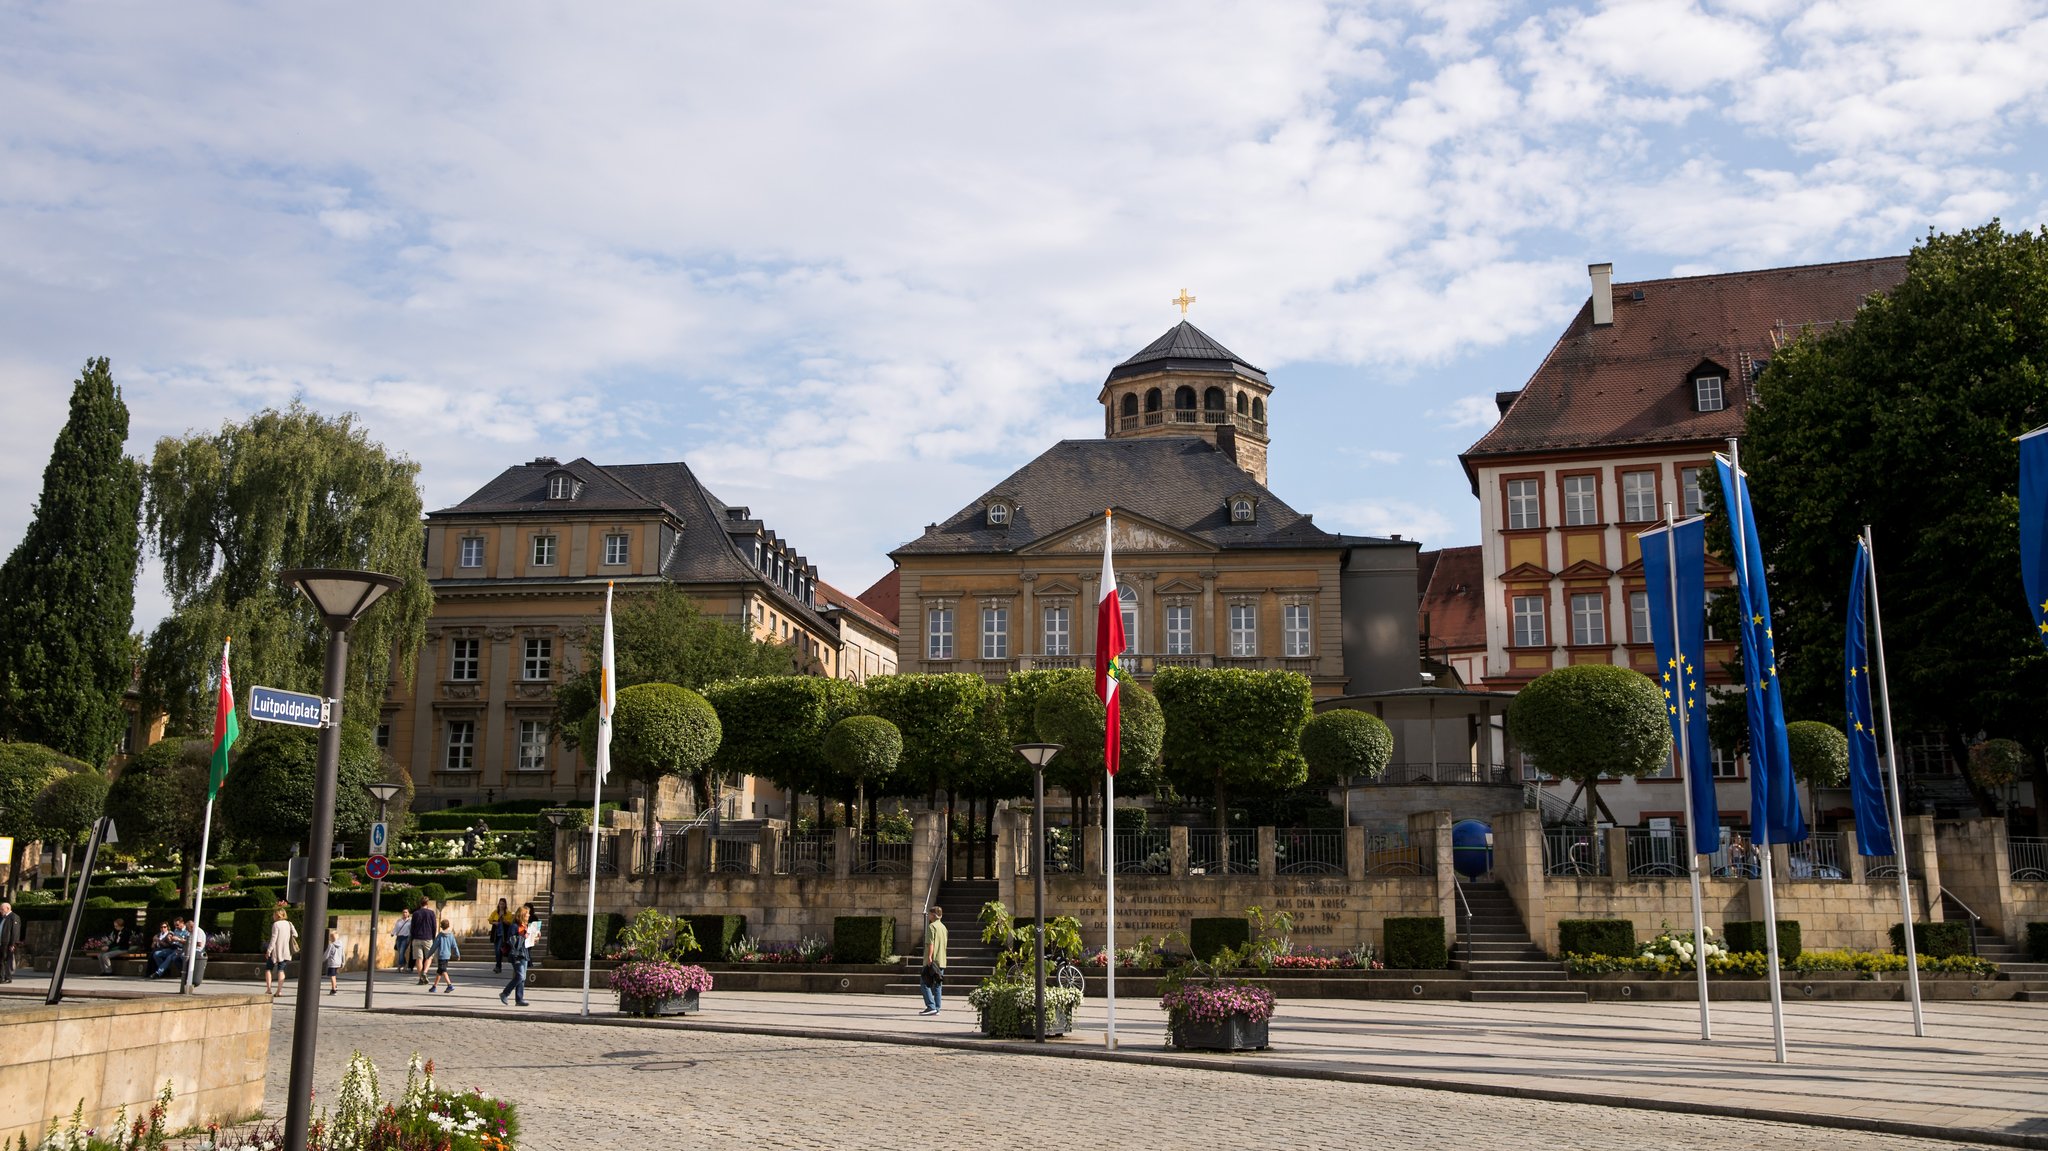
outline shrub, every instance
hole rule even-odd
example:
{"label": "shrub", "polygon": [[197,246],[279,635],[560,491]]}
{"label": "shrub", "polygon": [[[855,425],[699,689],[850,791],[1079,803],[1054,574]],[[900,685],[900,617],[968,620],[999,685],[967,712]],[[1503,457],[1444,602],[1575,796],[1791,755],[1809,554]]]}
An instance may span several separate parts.
{"label": "shrub", "polygon": [[449,898],[449,894],[446,888],[438,882],[428,882],[419,887],[419,893],[425,900],[436,903],[446,902]]}
{"label": "shrub", "polygon": [[163,904],[174,904],[178,902],[180,894],[177,882],[169,878],[163,878],[156,881],[152,886],[152,902]]}
{"label": "shrub", "polygon": [[269,907],[277,902],[278,896],[275,889],[266,885],[256,885],[242,889],[261,907]]}
{"label": "shrub", "polygon": [[[330,893],[328,903],[329,911],[348,910],[368,910],[372,908],[375,892],[373,888],[365,887],[360,889],[338,890]],[[382,902],[378,905],[384,913],[392,913],[409,906],[417,900],[417,892],[403,885],[394,885],[387,883],[382,891]]]}
{"label": "shrub", "polygon": [[88,898],[85,903],[85,908],[111,908],[116,906],[116,900],[109,896],[101,895]]}
{"label": "shrub", "polygon": [[2035,962],[2048,962],[2048,922],[2029,922],[2026,926],[2026,944],[2030,959]]}
{"label": "shrub", "polygon": [[1384,929],[1386,967],[1392,969],[1440,969],[1449,967],[1449,957],[1445,940],[1445,920],[1440,916],[1421,917],[1395,917],[1386,919]]}
{"label": "shrub", "polygon": [[[261,952],[267,944],[275,912],[270,902],[260,906],[236,910],[230,921],[230,951],[245,954]],[[294,908],[287,911],[288,920],[300,929],[300,945],[302,949],[309,945],[303,926],[303,909]]]}
{"label": "shrub", "polygon": [[841,916],[834,919],[833,952],[840,963],[878,964],[887,962],[894,954],[895,921],[893,917],[861,916]]}
{"label": "shrub", "polygon": [[[548,953],[555,959],[580,961],[584,956],[586,917],[580,913],[555,913],[548,921]],[[600,953],[615,940],[628,921],[625,917],[611,913],[599,912],[592,938],[594,948]]]}
{"label": "shrub", "polygon": [[696,947],[678,952],[677,958],[722,961],[734,943],[746,933],[746,917],[741,915],[694,915],[681,917],[688,925],[696,941]]}
{"label": "shrub", "polygon": [[[1723,932],[1724,942],[1729,951],[1739,953],[1748,952],[1767,953],[1767,934],[1763,921],[1737,921],[1725,924]],[[1788,964],[1802,954],[1800,923],[1781,920],[1778,924],[1778,943],[1780,964]]]}
{"label": "shrub", "polygon": [[239,876],[245,878],[257,878],[263,874],[263,869],[260,864],[252,862],[241,865],[239,869]]}
{"label": "shrub", "polygon": [[[1970,924],[1966,921],[1946,921],[1942,922],[1915,922],[1914,927],[1914,942],[1916,954],[1926,957],[1943,958],[1972,955]],[[1900,954],[1905,951],[1902,924],[1893,924],[1888,932],[1893,952]]]}
{"label": "shrub", "polygon": [[[1584,920],[1563,920],[1559,922],[1560,951],[1565,954],[1627,956],[1636,954],[1636,935],[1632,921],[1620,919],[1588,919]],[[1746,950],[1730,943],[1731,950]]]}
{"label": "shrub", "polygon": [[478,866],[476,870],[479,878],[490,880],[504,879],[504,870],[496,860],[486,860]]}
{"label": "shrub", "polygon": [[1199,917],[1190,919],[1189,940],[1190,950],[1196,959],[1209,962],[1223,949],[1240,950],[1251,941],[1249,922],[1241,917]]}

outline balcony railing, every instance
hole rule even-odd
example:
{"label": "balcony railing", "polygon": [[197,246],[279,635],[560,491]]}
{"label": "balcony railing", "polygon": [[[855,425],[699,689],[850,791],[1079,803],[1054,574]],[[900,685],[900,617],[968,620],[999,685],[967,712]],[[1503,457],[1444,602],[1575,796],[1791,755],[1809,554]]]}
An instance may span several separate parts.
{"label": "balcony railing", "polygon": [[911,860],[909,842],[871,842],[865,839],[858,839],[853,842],[849,870],[853,874],[909,874]]}
{"label": "balcony railing", "polygon": [[1792,880],[1842,880],[1848,877],[1840,858],[1841,837],[1837,834],[1814,833],[1802,842],[1789,845],[1787,869]]}
{"label": "balcony railing", "polygon": [[1756,849],[1745,832],[1724,832],[1723,842],[1719,850],[1709,856],[1703,867],[1706,875],[1721,878],[1755,879],[1761,876]]}
{"label": "balcony railing", "polygon": [[1412,842],[1405,831],[1382,831],[1366,833],[1364,870],[1367,875],[1434,875],[1434,858],[1425,854],[1421,846]]}
{"label": "balcony railing", "polygon": [[2008,838],[2010,877],[2013,881],[2029,882],[2048,882],[2048,839],[2019,837]]}
{"label": "balcony railing", "polygon": [[1604,834],[1596,829],[1564,828],[1551,828],[1544,831],[1545,857],[1545,874],[1556,876],[1601,876],[1608,874]]}
{"label": "balcony railing", "polygon": [[1276,829],[1274,838],[1275,870],[1281,874],[1314,874],[1345,875],[1344,834],[1343,829]]}
{"label": "balcony railing", "polygon": [[1632,878],[1682,878],[1688,875],[1687,858],[1688,845],[1684,828],[1668,830],[1648,829],[1628,829],[1626,835],[1627,875]]}
{"label": "balcony railing", "polygon": [[711,870],[715,872],[751,874],[759,871],[759,843],[756,839],[719,836],[712,839]]}
{"label": "balcony railing", "polygon": [[1228,874],[1254,874],[1257,869],[1257,838],[1255,830],[1235,830],[1219,833],[1212,829],[1191,829],[1189,839],[1189,865],[1191,874],[1217,875]]}
{"label": "balcony railing", "polygon": [[[576,832],[566,831],[560,834],[571,835],[569,857],[569,875],[588,876],[591,841],[588,829]],[[618,844],[616,833],[601,830],[598,837],[597,874],[603,876],[618,874],[617,848]]]}
{"label": "balcony railing", "polygon": [[1118,873],[1151,874],[1168,874],[1171,868],[1170,835],[1165,828],[1135,832],[1118,832],[1115,837],[1115,868]]}
{"label": "balcony railing", "polygon": [[776,869],[778,873],[794,875],[831,875],[834,869],[834,835],[823,834],[785,836],[780,842]]}

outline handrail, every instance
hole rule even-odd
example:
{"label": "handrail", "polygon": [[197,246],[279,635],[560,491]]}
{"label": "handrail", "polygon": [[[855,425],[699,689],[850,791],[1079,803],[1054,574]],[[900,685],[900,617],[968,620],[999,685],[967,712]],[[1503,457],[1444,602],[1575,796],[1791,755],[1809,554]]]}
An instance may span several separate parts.
{"label": "handrail", "polygon": [[940,840],[932,854],[932,860],[922,914],[928,918],[930,910],[934,905],[950,844],[946,842],[948,829],[941,828]]}
{"label": "handrail", "polygon": [[[1978,955],[1978,932],[1983,918],[1959,898],[1955,897],[1950,891],[1944,888],[1941,894],[1942,898],[1952,902],[1970,918],[1971,952],[1973,957]],[[1911,930],[1909,926],[1901,930]]]}
{"label": "handrail", "polygon": [[1465,969],[1469,975],[1473,961],[1473,941],[1471,937],[1471,929],[1473,913],[1463,890],[1463,885],[1454,879],[1453,884],[1458,904],[1462,906],[1462,918],[1463,926],[1460,930],[1464,943],[1465,951]]}

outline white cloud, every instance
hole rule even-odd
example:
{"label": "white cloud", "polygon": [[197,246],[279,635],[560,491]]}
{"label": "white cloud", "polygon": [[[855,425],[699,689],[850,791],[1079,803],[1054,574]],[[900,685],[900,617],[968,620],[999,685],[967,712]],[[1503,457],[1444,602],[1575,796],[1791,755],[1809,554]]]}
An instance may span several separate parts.
{"label": "white cloud", "polygon": [[1363,500],[1316,508],[1317,521],[1320,526],[1362,534],[1380,536],[1399,535],[1403,538],[1421,541],[1427,546],[1443,546],[1446,540],[1455,538],[1462,526],[1457,515],[1442,508],[1402,499],[1387,498]]}
{"label": "white cloud", "polygon": [[1427,413],[1439,420],[1443,426],[1455,429],[1484,429],[1492,427],[1501,416],[1498,405],[1493,395],[1476,395],[1457,398],[1444,408]]}

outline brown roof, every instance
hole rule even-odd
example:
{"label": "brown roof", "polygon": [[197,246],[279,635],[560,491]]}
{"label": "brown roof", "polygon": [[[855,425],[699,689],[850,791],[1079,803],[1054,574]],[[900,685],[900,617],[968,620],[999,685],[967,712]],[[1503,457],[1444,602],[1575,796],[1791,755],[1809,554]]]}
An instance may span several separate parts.
{"label": "brown roof", "polygon": [[[1866,297],[1894,288],[1905,276],[1906,256],[1613,284],[1614,323],[1594,328],[1589,298],[1519,394],[1496,425],[1461,457],[1470,476],[1482,457],[1612,446],[1719,441],[1741,433],[1751,383],[1780,345],[1808,326],[1826,327],[1850,320]],[[1722,369],[1727,406],[1720,412],[1696,411],[1689,376],[1705,360]]]}
{"label": "brown roof", "polygon": [[[892,637],[898,635],[898,628],[893,619],[882,614],[859,598],[844,592],[821,579],[817,583],[817,590],[821,611],[842,610],[861,619],[870,625]],[[891,575],[883,578],[887,580],[894,578],[893,569]]]}
{"label": "brown roof", "polygon": [[860,602],[887,620],[892,627],[900,627],[900,569],[893,568],[857,597]]}
{"label": "brown roof", "polygon": [[1429,573],[1425,578],[1419,609],[1426,623],[1423,628],[1433,650],[1474,650],[1486,647],[1482,556],[1480,546],[1465,546],[1420,553],[1417,564]]}

